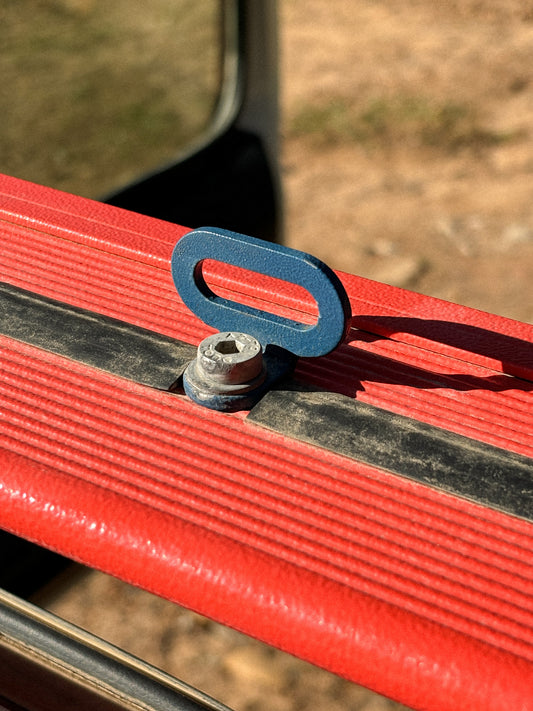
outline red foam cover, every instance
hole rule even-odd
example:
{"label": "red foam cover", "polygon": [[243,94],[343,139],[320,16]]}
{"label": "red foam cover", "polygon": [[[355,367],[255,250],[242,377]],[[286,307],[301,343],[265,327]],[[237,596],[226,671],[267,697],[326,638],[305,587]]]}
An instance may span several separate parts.
{"label": "red foam cover", "polygon": [[[0,526],[182,604],[419,709],[533,709],[533,526],[527,522],[249,424],[243,414],[229,415],[204,410],[182,397],[153,390],[0,336]],[[352,301],[353,327],[346,343],[328,358],[300,361],[296,375],[306,381],[527,456],[533,457],[533,327],[344,274],[340,274]],[[181,305],[168,271],[172,246],[186,229],[3,176],[0,180],[0,280],[196,344],[211,331]],[[206,272],[217,292],[305,321],[313,319],[313,305],[301,288],[283,288],[262,277],[214,264]]]}

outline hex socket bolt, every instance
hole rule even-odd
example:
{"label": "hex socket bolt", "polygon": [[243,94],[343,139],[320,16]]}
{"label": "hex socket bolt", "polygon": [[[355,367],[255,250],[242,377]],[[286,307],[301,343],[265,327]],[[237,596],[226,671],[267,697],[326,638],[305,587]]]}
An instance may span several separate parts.
{"label": "hex socket bolt", "polygon": [[196,359],[191,365],[193,372],[189,372],[189,379],[197,386],[201,385],[211,391],[220,393],[242,391],[251,388],[256,387],[264,380],[266,373],[263,362],[262,345],[251,335],[235,332],[221,332],[208,337],[199,344]]}

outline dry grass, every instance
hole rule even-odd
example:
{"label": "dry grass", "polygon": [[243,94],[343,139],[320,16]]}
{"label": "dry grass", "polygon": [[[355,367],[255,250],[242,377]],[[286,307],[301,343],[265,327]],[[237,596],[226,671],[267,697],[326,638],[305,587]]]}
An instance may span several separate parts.
{"label": "dry grass", "polygon": [[404,96],[397,95],[392,97],[374,98],[361,108],[349,97],[331,97],[319,103],[304,105],[291,119],[288,131],[291,137],[309,137],[317,147],[355,143],[371,148],[389,151],[394,147],[407,144],[414,150],[424,146],[452,153],[461,150],[475,150],[500,144],[519,136],[512,132],[504,133],[483,125],[483,121],[474,107],[464,102],[444,101],[440,99],[430,99],[421,95]]}

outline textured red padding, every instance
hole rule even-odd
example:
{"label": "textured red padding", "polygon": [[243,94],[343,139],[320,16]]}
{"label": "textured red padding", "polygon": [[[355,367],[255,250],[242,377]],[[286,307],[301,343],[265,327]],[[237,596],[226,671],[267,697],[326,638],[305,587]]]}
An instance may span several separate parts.
{"label": "textured red padding", "polygon": [[[0,524],[7,529],[185,605],[420,709],[533,709],[533,525],[249,424],[242,416],[205,411],[181,397],[148,389],[3,337],[0,341]],[[297,375],[307,381],[526,455],[533,456],[532,327],[341,274],[353,302],[355,326],[346,344],[330,357],[300,362]],[[210,331],[181,305],[170,279],[168,259],[182,228],[4,177],[0,182],[1,280],[195,343]],[[218,290],[258,305],[276,301],[275,311],[308,321],[313,307],[298,288],[281,293],[257,275],[245,285],[238,270],[213,267],[210,280]]]}

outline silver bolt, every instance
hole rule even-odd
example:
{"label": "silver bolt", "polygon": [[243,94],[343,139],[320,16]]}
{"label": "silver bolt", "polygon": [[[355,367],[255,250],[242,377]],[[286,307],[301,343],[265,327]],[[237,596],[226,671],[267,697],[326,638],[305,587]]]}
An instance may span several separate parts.
{"label": "silver bolt", "polygon": [[197,357],[189,374],[189,379],[196,384],[213,392],[225,393],[234,392],[242,392],[258,386],[266,377],[266,372],[264,368],[261,344],[253,337],[247,334],[235,332],[221,332],[208,337],[202,341],[198,347]]}

